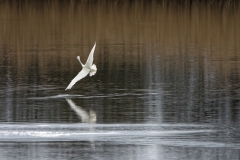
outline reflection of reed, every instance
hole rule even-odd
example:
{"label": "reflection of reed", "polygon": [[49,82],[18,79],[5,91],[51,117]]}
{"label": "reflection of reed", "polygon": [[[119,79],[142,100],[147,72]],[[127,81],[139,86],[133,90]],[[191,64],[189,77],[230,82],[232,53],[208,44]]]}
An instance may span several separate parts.
{"label": "reflection of reed", "polygon": [[76,113],[81,119],[82,121],[82,123],[96,123],[96,115],[95,111],[91,110],[90,109],[89,113],[83,109],[79,106],[78,106],[70,99],[66,99],[66,100],[70,106]]}
{"label": "reflection of reed", "polygon": [[[168,113],[179,113],[181,108],[167,107],[168,104],[174,106],[182,101],[183,105],[189,107],[180,119],[188,118],[192,122],[190,111],[201,110],[199,117],[204,118],[204,106],[215,108],[224,104],[223,112],[229,109],[231,104],[238,103],[233,101],[230,105],[228,100],[222,100],[223,97],[239,96],[234,93],[227,93],[233,90],[226,87],[232,87],[239,82],[240,76],[239,59],[240,45],[240,7],[237,3],[233,8],[229,3],[214,4],[194,2],[190,5],[181,5],[177,3],[159,3],[155,1],[148,3],[137,1],[130,3],[126,1],[118,1],[114,3],[109,1],[98,1],[94,3],[87,1],[82,2],[72,1],[46,1],[18,4],[7,1],[0,4],[0,53],[1,57],[0,64],[9,68],[0,67],[0,72],[4,77],[8,77],[8,82],[16,82],[15,86],[23,83],[41,85],[49,84],[66,87],[70,79],[66,79],[72,73],[72,78],[78,70],[79,63],[73,61],[73,57],[80,55],[84,62],[94,41],[99,42],[99,48],[96,48],[95,60],[100,70],[104,70],[104,74],[98,74],[100,80],[107,84],[111,83],[121,85],[122,88],[131,88],[133,80],[138,87],[150,87],[154,83],[162,83],[166,86],[170,86],[167,90],[174,91],[174,100],[171,96],[163,97],[165,109],[177,109]],[[168,116],[175,119],[179,114]],[[184,103],[187,98],[189,104]],[[18,108],[19,112],[23,109]]]}

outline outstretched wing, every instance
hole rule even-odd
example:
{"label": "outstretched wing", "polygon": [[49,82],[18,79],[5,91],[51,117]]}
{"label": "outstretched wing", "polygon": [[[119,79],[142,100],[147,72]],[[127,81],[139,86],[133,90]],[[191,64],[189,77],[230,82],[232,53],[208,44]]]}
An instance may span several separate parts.
{"label": "outstretched wing", "polygon": [[91,70],[84,67],[78,74],[71,82],[65,90],[71,89],[74,84],[78,81],[87,76],[87,75],[90,71]]}
{"label": "outstretched wing", "polygon": [[93,63],[93,59],[95,59],[93,57],[96,44],[96,41],[89,55],[85,65],[88,69],[89,68],[91,67]]}

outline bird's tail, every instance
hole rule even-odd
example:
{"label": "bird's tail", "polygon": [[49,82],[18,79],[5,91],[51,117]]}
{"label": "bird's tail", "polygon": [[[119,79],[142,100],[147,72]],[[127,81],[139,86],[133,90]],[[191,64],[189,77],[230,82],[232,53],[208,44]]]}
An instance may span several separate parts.
{"label": "bird's tail", "polygon": [[94,64],[91,66],[91,70],[95,70],[96,72],[97,68],[95,64]]}
{"label": "bird's tail", "polygon": [[94,63],[91,67],[91,69],[89,75],[92,76],[96,74],[97,70],[97,68],[95,64]]}

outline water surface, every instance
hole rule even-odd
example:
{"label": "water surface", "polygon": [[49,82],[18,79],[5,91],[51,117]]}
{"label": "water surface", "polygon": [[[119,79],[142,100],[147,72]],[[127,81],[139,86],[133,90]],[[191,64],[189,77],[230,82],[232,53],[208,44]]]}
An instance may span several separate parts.
{"label": "water surface", "polygon": [[[139,1],[133,2],[122,1],[110,2],[106,1],[60,2],[55,1],[41,2],[18,2],[1,2],[0,9],[0,70],[1,75],[0,88],[0,159],[58,159],[232,159],[239,159],[240,139],[239,129],[240,115],[240,103],[239,99],[240,89],[240,34],[239,7],[237,3],[231,2],[217,3],[173,3],[152,1],[152,2]],[[95,42],[97,43],[94,57],[94,61],[98,69],[96,75],[92,77],[88,76],[75,84],[71,90],[64,90],[82,68],[75,56],[80,55],[83,62],[87,59],[89,53]]]}

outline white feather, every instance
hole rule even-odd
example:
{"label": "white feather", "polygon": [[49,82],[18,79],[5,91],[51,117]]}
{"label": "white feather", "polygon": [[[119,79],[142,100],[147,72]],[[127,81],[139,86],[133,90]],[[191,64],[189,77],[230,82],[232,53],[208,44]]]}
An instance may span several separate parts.
{"label": "white feather", "polygon": [[71,89],[74,84],[78,81],[87,76],[87,75],[90,71],[90,69],[84,68],[78,73],[78,74],[71,82],[65,90]]}
{"label": "white feather", "polygon": [[92,76],[96,74],[97,70],[96,65],[94,63],[91,67],[91,69],[89,75]]}
{"label": "white feather", "polygon": [[93,60],[94,58],[93,57],[96,44],[96,41],[89,55],[85,65],[87,68],[91,68],[92,64],[93,64]]}
{"label": "white feather", "polygon": [[71,82],[65,90],[71,89],[74,84],[78,81],[87,76],[88,72],[90,76],[92,76],[96,74],[97,70],[97,68],[95,64],[93,64],[93,57],[96,44],[96,41],[88,57],[86,64],[84,66],[83,63],[81,61],[79,56],[77,56],[78,61],[79,61],[83,68],[82,69],[79,73]]}

